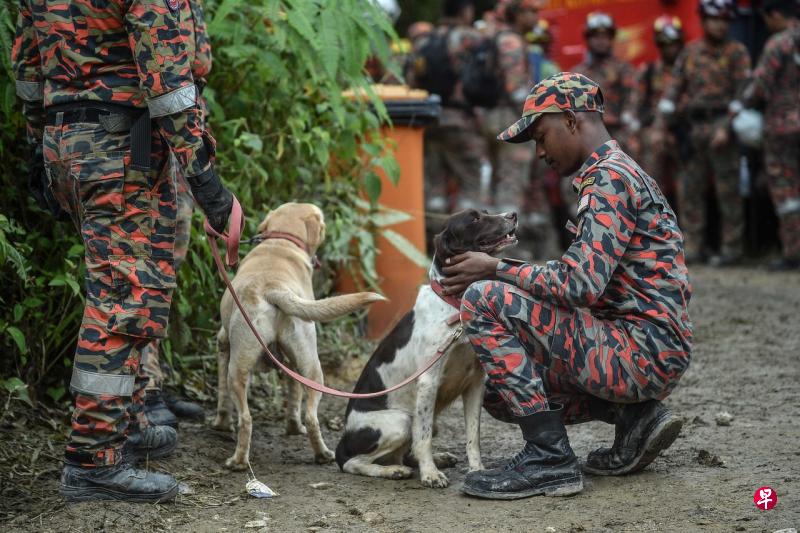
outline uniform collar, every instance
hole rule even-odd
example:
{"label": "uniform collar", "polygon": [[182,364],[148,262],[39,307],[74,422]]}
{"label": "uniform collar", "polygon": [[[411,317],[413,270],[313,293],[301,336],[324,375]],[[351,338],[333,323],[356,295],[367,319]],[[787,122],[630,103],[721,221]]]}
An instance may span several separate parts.
{"label": "uniform collar", "polygon": [[611,139],[596,149],[587,159],[581,167],[577,175],[573,180],[572,184],[573,188],[577,193],[580,189],[580,186],[584,176],[590,168],[597,164],[600,160],[604,159],[613,151],[619,151],[620,147],[617,141],[613,139]]}

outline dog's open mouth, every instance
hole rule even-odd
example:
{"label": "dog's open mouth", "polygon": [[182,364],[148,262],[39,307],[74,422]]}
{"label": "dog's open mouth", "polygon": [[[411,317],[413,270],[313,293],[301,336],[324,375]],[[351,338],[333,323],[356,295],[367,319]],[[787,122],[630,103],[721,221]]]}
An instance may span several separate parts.
{"label": "dog's open mouth", "polygon": [[516,234],[516,226],[508,233],[499,238],[492,238],[480,241],[479,245],[482,251],[490,254],[499,252],[508,247],[517,244],[518,240]]}

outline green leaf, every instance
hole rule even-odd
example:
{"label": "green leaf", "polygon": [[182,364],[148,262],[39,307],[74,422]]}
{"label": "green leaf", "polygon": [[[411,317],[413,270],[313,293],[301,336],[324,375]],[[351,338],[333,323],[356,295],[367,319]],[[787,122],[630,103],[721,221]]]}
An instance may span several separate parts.
{"label": "green leaf", "polygon": [[58,402],[65,394],[67,390],[63,387],[48,387],[46,390],[47,395],[55,402]]}
{"label": "green leaf", "polygon": [[64,282],[65,281],[67,285],[71,288],[74,295],[80,295],[81,293],[81,289],[79,285],[74,279],[70,278],[65,278]]}
{"label": "green leaf", "polygon": [[382,184],[379,176],[375,172],[371,171],[365,175],[364,184],[365,191],[371,202],[375,203],[380,196],[382,188]]}
{"label": "green leaf", "polygon": [[400,169],[399,165],[397,161],[393,155],[389,154],[381,159],[381,166],[390,182],[395,186],[398,184],[400,177]]}
{"label": "green leaf", "polygon": [[385,227],[405,222],[413,219],[413,216],[405,212],[397,210],[383,209],[371,217],[371,219],[376,226],[381,227]]}
{"label": "green leaf", "polygon": [[20,352],[24,354],[27,353],[28,348],[24,334],[17,328],[13,326],[7,326],[6,331],[11,337],[16,344]]}
{"label": "green leaf", "polygon": [[22,318],[24,314],[24,307],[20,304],[16,304],[13,309],[13,313],[14,319],[15,322],[19,322]]}
{"label": "green leaf", "polygon": [[19,390],[28,387],[20,378],[16,377],[11,377],[7,379],[0,381],[5,389],[12,394]]}
{"label": "green leaf", "polygon": [[393,246],[405,256],[417,265],[421,267],[426,268],[430,266],[431,261],[426,255],[407,239],[393,230],[389,229],[384,229],[381,233]]}

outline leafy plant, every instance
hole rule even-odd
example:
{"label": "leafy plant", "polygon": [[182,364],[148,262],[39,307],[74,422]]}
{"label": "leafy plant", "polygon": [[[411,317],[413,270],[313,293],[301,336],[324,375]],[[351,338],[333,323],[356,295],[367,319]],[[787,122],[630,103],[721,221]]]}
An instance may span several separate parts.
{"label": "leafy plant", "polygon": [[[376,131],[388,120],[384,106],[371,89],[362,67],[371,53],[395,71],[387,44],[396,36],[388,20],[370,0],[211,0],[204,2],[215,62],[205,94],[210,108],[210,125],[217,142],[217,168],[248,213],[246,236],[252,235],[268,210],[290,200],[314,202],[325,211],[328,236],[321,252],[323,267],[317,285],[321,294],[333,290],[335,273],[346,265],[374,286],[375,282],[373,228],[381,183],[374,169],[381,168],[396,182],[399,172],[387,144]],[[27,149],[9,62],[15,15],[9,2],[0,5],[0,60],[6,75],[0,77],[0,178],[4,193],[0,199],[0,365],[0,376],[19,376],[32,399],[45,393],[55,402],[62,399],[82,312],[83,246],[72,224],[55,221],[32,204],[25,186]],[[205,380],[218,321],[217,308],[222,288],[201,229],[202,214],[196,211],[191,249],[179,275],[179,289],[174,293],[169,338],[161,344],[165,358],[175,366],[199,368]],[[353,320],[325,326],[321,340],[335,339],[334,328],[355,328]],[[342,94],[346,88],[367,94],[367,99],[347,99]],[[366,208],[355,209],[361,193],[370,200]]]}

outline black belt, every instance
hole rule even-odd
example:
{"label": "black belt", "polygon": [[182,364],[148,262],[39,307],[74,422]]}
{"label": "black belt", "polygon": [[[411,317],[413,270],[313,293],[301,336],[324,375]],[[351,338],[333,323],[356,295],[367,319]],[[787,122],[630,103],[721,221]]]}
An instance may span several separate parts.
{"label": "black belt", "polygon": [[64,113],[59,124],[90,123],[100,123],[101,117],[110,115],[119,114],[125,115],[131,119],[130,135],[131,139],[131,159],[130,168],[147,173],[150,169],[151,139],[151,121],[148,109],[98,102],[81,101],[72,103],[53,105],[46,108],[47,115],[46,120],[46,125],[57,125],[58,113]]}

